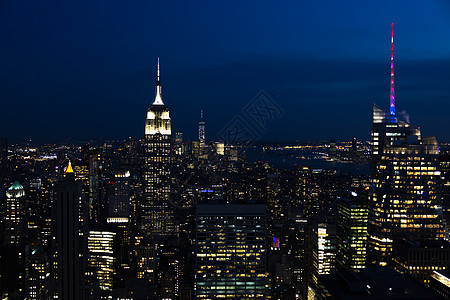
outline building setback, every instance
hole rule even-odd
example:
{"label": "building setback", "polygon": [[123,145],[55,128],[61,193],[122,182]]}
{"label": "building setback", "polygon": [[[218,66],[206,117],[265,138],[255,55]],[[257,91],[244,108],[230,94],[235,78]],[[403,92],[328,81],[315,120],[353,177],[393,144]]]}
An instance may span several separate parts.
{"label": "building setback", "polygon": [[168,108],[164,104],[162,100],[161,93],[162,86],[160,81],[159,58],[158,60],[156,91],[156,95],[154,101],[148,110],[145,124],[144,167],[144,200],[141,204],[141,229],[149,236],[160,236],[169,235],[175,233],[176,229],[173,218],[173,211],[170,205],[170,184],[171,146],[171,121]]}

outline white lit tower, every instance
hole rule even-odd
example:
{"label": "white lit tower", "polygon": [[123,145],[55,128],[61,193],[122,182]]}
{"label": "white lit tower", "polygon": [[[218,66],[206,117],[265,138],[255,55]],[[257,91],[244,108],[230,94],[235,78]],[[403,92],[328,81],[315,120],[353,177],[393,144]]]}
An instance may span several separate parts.
{"label": "white lit tower", "polygon": [[141,228],[145,234],[153,236],[159,236],[170,235],[176,232],[176,230],[173,219],[173,211],[170,204],[170,177],[171,155],[171,121],[168,108],[164,104],[162,100],[161,93],[160,71],[158,58],[157,70],[156,95],[154,100],[147,113],[147,117],[145,123],[145,130],[144,179],[145,181],[144,200],[141,206]]}

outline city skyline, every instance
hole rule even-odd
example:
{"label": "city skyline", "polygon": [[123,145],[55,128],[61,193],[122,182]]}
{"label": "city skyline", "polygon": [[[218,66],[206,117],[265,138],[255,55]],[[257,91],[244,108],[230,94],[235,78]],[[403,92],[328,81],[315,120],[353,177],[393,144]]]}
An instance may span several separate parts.
{"label": "city skyline", "polygon": [[167,300],[260,299],[322,300],[341,299],[450,299],[450,133],[447,129],[450,91],[450,42],[444,38],[450,30],[450,4],[437,0],[425,5],[407,0],[367,2],[352,0],[328,3],[307,2],[181,3],[98,1],[74,4],[54,2],[24,4],[7,0],[0,3],[0,34],[5,45],[0,51],[0,96],[4,102],[0,126],[0,294],[3,299],[163,299]]}
{"label": "city skyline", "polygon": [[[447,84],[450,46],[444,37],[450,26],[446,17],[450,10],[447,3],[436,1],[423,7],[418,3],[400,1],[395,3],[384,2],[385,10],[370,4],[355,5],[351,3],[330,4],[324,9],[307,3],[291,4],[281,7],[264,4],[257,6],[250,3],[240,5],[240,10],[217,4],[187,7],[180,3],[174,10],[165,5],[137,4],[123,7],[112,2],[102,14],[97,14],[103,6],[94,3],[87,12],[80,6],[33,4],[26,8],[5,2],[0,8],[5,29],[19,17],[26,18],[23,24],[1,32],[8,46],[0,52],[6,58],[0,74],[5,111],[9,111],[0,122],[0,135],[13,143],[31,140],[39,142],[60,142],[70,137],[74,140],[87,141],[94,139],[121,139],[130,136],[143,137],[143,112],[152,102],[156,57],[161,56],[164,95],[174,119],[173,129],[182,131],[187,139],[196,139],[199,110],[203,109],[209,140],[213,139],[261,90],[265,90],[286,113],[274,122],[259,138],[266,141],[325,140],[335,139],[350,140],[353,135],[362,140],[369,140],[371,110],[373,102],[385,109],[389,98],[389,24],[395,22],[396,48],[396,88],[397,112],[413,116],[413,124],[424,124],[424,135],[435,135],[440,142],[450,141],[450,135],[444,131],[449,117],[445,113],[450,92]],[[225,25],[213,22],[213,16],[230,21]]]}

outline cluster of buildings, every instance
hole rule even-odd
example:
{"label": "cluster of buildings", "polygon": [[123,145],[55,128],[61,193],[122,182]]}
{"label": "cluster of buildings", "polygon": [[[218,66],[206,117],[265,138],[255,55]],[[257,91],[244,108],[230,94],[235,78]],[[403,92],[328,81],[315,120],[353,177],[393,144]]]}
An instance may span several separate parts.
{"label": "cluster of buildings", "polygon": [[[391,97],[389,113],[374,105],[371,148],[371,172],[366,176],[298,166],[291,170],[278,169],[265,162],[247,162],[238,147],[222,141],[207,143],[203,113],[199,122],[198,141],[186,142],[179,131],[172,135],[170,112],[162,99],[162,87],[158,62],[155,99],[147,111],[144,140],[131,138],[122,142],[77,146],[33,146],[9,147],[5,138],[0,143],[1,176],[0,287],[2,299],[361,299],[430,299],[449,298],[450,292],[450,249],[448,225],[450,206],[450,155],[441,149],[435,138],[422,138],[420,129],[400,119],[395,113],[393,53],[391,59]],[[362,161],[355,138],[350,144],[354,161]],[[336,155],[335,146],[330,148],[330,155]]]}

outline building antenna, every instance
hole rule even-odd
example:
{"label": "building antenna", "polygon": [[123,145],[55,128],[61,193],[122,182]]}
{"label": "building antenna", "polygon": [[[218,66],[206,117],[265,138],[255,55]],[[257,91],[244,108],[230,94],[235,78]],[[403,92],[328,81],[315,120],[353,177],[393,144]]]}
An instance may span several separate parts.
{"label": "building antenna", "polygon": [[393,24],[392,22],[392,26],[391,45],[391,73],[390,92],[390,113],[393,117],[395,114],[395,100],[394,81],[394,65],[393,46],[394,41],[393,28]]}
{"label": "building antenna", "polygon": [[162,88],[160,80],[160,67],[159,58],[158,56],[157,65],[157,80],[155,86],[156,90],[156,94],[155,99],[152,105],[164,105],[161,95],[162,91]]}
{"label": "building antenna", "polygon": [[159,58],[158,56],[157,65],[157,80],[159,83],[160,79],[160,69]]}

